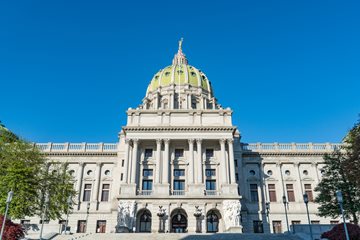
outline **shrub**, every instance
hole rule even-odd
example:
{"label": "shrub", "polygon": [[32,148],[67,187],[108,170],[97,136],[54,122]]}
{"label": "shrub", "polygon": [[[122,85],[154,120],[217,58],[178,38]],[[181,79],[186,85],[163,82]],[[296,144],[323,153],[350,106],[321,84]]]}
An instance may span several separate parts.
{"label": "shrub", "polygon": [[[330,231],[324,232],[321,236],[322,238],[326,238],[330,240],[346,240],[346,237],[343,223],[342,223],[334,226]],[[346,223],[346,224],[348,231],[350,240],[360,240],[360,227],[357,225],[349,223]]]}
{"label": "shrub", "polygon": [[[16,240],[21,239],[25,237],[24,230],[21,224],[17,224],[12,222],[11,220],[7,219],[5,223],[5,227],[2,240]],[[2,225],[3,224],[4,216],[0,216],[0,229]]]}

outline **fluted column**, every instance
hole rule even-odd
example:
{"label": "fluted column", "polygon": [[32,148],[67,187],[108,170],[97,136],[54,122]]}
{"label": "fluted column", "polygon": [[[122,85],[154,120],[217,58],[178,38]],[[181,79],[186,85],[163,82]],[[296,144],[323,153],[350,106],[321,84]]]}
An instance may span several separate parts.
{"label": "fluted column", "polygon": [[163,174],[162,183],[167,184],[169,183],[169,148],[170,140],[168,139],[164,139],[164,149],[165,155],[163,163]]}
{"label": "fluted column", "polygon": [[125,153],[124,166],[123,175],[125,183],[129,183],[130,182],[128,178],[130,171],[130,167],[128,166],[132,166],[130,164],[129,154],[130,156],[130,139],[125,139]]}
{"label": "fluted column", "polygon": [[195,183],[201,184],[203,182],[202,177],[202,139],[198,139],[196,140],[197,144],[197,153],[198,157],[197,162],[197,182]]}
{"label": "fluted column", "polygon": [[94,192],[92,196],[92,201],[97,202],[98,198],[99,189],[99,185],[101,172],[101,168],[102,164],[100,163],[96,163],[95,177],[94,180]]}
{"label": "fluted column", "polygon": [[131,175],[131,179],[130,183],[135,184],[136,182],[136,172],[137,166],[138,150],[138,139],[133,139],[133,157],[132,162]]}
{"label": "fluted column", "polygon": [[220,165],[221,171],[221,183],[226,184],[228,183],[227,177],[226,160],[225,143],[225,139],[220,139],[221,157],[220,161],[221,161]]}
{"label": "fluted column", "polygon": [[233,143],[233,139],[228,139],[227,142],[228,142],[229,158],[230,175],[230,178],[229,183],[236,183],[235,175],[235,171],[234,156]]}
{"label": "fluted column", "polygon": [[157,139],[156,141],[157,145],[156,160],[156,170],[155,183],[160,183],[161,169],[161,145],[162,141],[161,139]]}
{"label": "fluted column", "polygon": [[79,165],[77,173],[77,179],[76,188],[78,191],[78,195],[79,201],[80,203],[81,197],[82,183],[83,173],[84,165],[86,165],[82,162],[80,162]]}
{"label": "fluted column", "polygon": [[193,184],[194,182],[194,176],[195,172],[194,163],[194,139],[190,139],[188,140],[189,146],[189,152],[190,156],[189,167],[189,184]]}

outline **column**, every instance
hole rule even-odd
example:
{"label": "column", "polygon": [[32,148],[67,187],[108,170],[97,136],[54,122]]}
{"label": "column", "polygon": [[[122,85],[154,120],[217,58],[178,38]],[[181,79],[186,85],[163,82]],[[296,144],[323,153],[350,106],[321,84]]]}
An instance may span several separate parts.
{"label": "column", "polygon": [[169,149],[170,139],[164,139],[164,146],[165,144],[164,151],[165,157],[163,163],[163,174],[162,183],[167,184],[169,183]]}
{"label": "column", "polygon": [[161,139],[157,139],[156,141],[157,145],[156,160],[156,170],[155,183],[160,183],[161,169],[161,145],[162,141]]}
{"label": "column", "polygon": [[94,180],[94,193],[92,195],[92,201],[97,202],[98,198],[99,188],[100,179],[101,171],[101,165],[103,164],[99,163],[96,163],[95,177]]}
{"label": "column", "polygon": [[130,182],[128,178],[130,171],[130,167],[128,166],[132,166],[130,164],[129,152],[130,154],[130,139],[125,139],[125,152],[124,167],[123,178],[125,183],[129,183]]}
{"label": "column", "polygon": [[138,147],[138,139],[133,139],[133,157],[132,162],[131,175],[131,179],[130,183],[135,184],[136,182],[136,173],[137,163]]}
{"label": "column", "polygon": [[[297,201],[303,202],[302,201],[304,192],[302,181],[299,167],[300,163],[298,162],[294,162],[294,166],[298,175],[298,179],[297,183],[298,181],[299,190],[301,191],[301,195],[299,195],[299,199]],[[298,192],[300,191],[296,191],[294,192]]]}
{"label": "column", "polygon": [[194,176],[195,172],[194,163],[194,139],[190,139],[188,140],[189,146],[189,152],[190,156],[189,167],[189,184],[193,184],[194,182]]}
{"label": "column", "polygon": [[230,175],[230,178],[229,183],[236,184],[235,173],[235,169],[234,156],[233,143],[233,139],[228,139],[227,142],[228,142],[229,158]]}
{"label": "column", "polygon": [[201,184],[203,183],[202,176],[202,139],[198,139],[196,140],[197,144],[197,153],[198,157],[197,164],[197,179],[196,183]]}
{"label": "column", "polygon": [[220,161],[221,161],[220,165],[221,171],[221,183],[223,184],[227,184],[228,182],[227,177],[226,160],[225,143],[225,139],[220,139],[221,157]]}
{"label": "column", "polygon": [[[81,202],[81,198],[82,182],[84,165],[85,165],[82,161],[81,163],[80,161],[77,174],[77,179],[76,188],[78,191],[78,195],[79,203]],[[80,207],[80,204],[79,205]]]}

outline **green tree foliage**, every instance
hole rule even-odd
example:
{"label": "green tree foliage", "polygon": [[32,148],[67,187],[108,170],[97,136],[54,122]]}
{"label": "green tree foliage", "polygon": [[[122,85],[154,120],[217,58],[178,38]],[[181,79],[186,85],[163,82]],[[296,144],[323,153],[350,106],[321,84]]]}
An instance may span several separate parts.
{"label": "green tree foliage", "polygon": [[346,172],[351,180],[354,181],[357,186],[358,189],[360,189],[360,119],[349,132],[345,138],[344,141],[345,145],[344,148],[346,151],[346,155],[347,155],[345,163]]}
{"label": "green tree foliage", "polygon": [[68,173],[66,164],[62,164],[55,162],[51,162],[32,144],[17,138],[9,138],[8,130],[0,129],[0,212],[5,212],[5,202],[7,197],[7,193],[12,190],[14,194],[9,210],[9,217],[19,219],[29,216],[40,216],[44,208],[44,203],[45,195],[48,194],[50,199],[47,217],[49,219],[61,219],[61,215],[67,212],[68,206],[67,202],[68,196],[74,197],[76,193],[73,189],[73,177]]}

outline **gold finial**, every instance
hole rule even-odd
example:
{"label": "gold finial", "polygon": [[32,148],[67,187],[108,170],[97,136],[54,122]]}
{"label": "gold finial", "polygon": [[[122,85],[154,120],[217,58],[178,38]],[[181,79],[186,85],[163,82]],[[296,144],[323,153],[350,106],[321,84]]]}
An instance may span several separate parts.
{"label": "gold finial", "polygon": [[182,47],[183,39],[182,37],[179,42],[179,51],[182,51]]}

